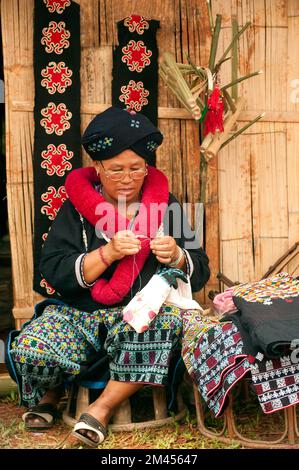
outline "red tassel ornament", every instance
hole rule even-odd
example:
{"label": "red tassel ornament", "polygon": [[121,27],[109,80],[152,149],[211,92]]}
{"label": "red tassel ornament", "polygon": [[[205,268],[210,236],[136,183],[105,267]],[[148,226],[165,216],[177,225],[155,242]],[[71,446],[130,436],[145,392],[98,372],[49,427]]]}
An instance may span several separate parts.
{"label": "red tassel ornament", "polygon": [[223,132],[224,130],[223,124],[224,104],[222,95],[218,85],[216,85],[213,90],[208,99],[207,107],[208,107],[204,122],[204,136],[210,133],[215,134],[215,132]]}

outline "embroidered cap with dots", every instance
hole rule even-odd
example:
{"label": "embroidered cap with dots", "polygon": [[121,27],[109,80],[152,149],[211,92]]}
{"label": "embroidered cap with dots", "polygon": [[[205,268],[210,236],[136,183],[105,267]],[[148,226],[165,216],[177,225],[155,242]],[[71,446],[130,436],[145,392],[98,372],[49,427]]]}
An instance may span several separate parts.
{"label": "embroidered cap with dots", "polygon": [[130,148],[136,153],[150,163],[152,161],[154,153],[163,140],[163,135],[146,116],[131,109],[121,109],[117,107],[111,107],[97,116],[90,122],[85,131],[82,138],[82,145],[86,151],[93,160],[103,160],[111,158]]}

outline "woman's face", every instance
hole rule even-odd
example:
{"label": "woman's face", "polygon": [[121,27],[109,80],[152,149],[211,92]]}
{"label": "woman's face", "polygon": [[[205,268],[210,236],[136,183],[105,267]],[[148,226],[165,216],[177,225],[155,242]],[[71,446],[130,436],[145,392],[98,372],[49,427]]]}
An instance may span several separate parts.
{"label": "woman's face", "polygon": [[[100,177],[104,192],[104,194],[110,198],[115,202],[119,201],[119,198],[125,198],[127,204],[137,201],[147,172],[147,167],[144,159],[130,149],[127,149],[113,158],[102,161],[95,161],[95,167]],[[122,171],[125,172],[119,181],[115,181],[112,179]],[[132,179],[128,172],[134,172],[135,175],[141,176],[141,179]]]}

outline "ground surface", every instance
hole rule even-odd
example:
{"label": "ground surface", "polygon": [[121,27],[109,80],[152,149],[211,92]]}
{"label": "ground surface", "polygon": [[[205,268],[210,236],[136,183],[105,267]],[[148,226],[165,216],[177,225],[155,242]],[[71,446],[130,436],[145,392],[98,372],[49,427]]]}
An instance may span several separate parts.
{"label": "ground surface", "polygon": [[[141,430],[132,432],[118,433],[109,433],[108,437],[100,447],[106,449],[172,449],[170,448],[188,449],[238,447],[237,445],[227,446],[215,441],[204,439],[197,430],[193,419],[188,417],[183,424],[176,423],[170,426],[164,427],[159,430]],[[0,449],[16,448],[20,449],[63,448],[67,449],[74,448],[85,448],[85,444],[81,443],[71,436],[67,437],[70,428],[64,424],[62,420],[57,423],[54,428],[44,433],[30,433],[25,430],[21,417],[24,409],[17,406],[13,400],[5,398],[0,400]],[[67,438],[64,443],[62,441]]]}
{"label": "ground surface", "polygon": [[[189,405],[189,410],[185,420],[181,423],[174,422],[174,424],[157,430],[153,429],[130,432],[116,433],[109,432],[109,436],[99,448],[108,449],[222,449],[227,448],[234,449],[243,447],[232,440],[230,444],[224,444],[215,439],[207,439],[200,434],[196,426],[195,411],[193,406]],[[11,397],[0,398],[0,449],[66,449],[85,448],[86,446],[69,435],[70,429],[61,420],[50,430],[45,433],[32,433],[25,430],[21,417],[25,409],[17,406],[17,396],[13,393]],[[275,439],[283,432],[283,413],[277,413],[270,416],[264,416],[254,402],[250,403],[241,401],[237,410],[238,416],[238,430],[250,438]],[[209,418],[206,424],[211,430],[220,431],[223,421]]]}

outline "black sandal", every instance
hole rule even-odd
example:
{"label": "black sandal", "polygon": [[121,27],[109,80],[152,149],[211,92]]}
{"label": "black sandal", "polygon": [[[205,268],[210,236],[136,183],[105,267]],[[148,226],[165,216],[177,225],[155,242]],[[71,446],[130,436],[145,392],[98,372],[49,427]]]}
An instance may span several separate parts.
{"label": "black sandal", "polygon": [[[107,429],[95,418],[91,415],[87,413],[82,413],[72,432],[72,435],[86,444],[92,447],[96,447],[103,442],[107,435]],[[96,442],[87,436],[80,433],[79,430],[93,431],[100,439]]]}
{"label": "black sandal", "polygon": [[[45,404],[40,404],[30,408],[27,412],[22,415],[22,419],[25,423],[25,428],[30,431],[41,431],[50,429],[55,423],[56,417],[57,419],[58,413],[56,407],[50,403],[43,403]],[[27,420],[31,420],[35,418],[41,418],[44,420],[37,423],[31,423]]]}

